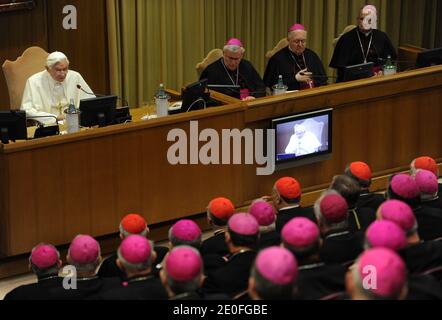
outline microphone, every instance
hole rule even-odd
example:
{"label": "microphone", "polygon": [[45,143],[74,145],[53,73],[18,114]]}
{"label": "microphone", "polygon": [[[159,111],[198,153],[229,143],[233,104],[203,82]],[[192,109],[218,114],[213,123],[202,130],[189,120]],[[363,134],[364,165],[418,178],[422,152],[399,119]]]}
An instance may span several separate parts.
{"label": "microphone", "polygon": [[[51,114],[47,114],[49,115],[41,116],[29,116],[29,119],[34,120],[32,119],[45,118],[54,118],[55,120],[55,124],[59,125],[58,124],[58,120],[56,116]],[[43,126],[45,124],[41,122],[37,120],[35,120],[37,121],[39,126]]]}
{"label": "microphone", "polygon": [[[83,89],[81,85],[79,84],[76,85],[77,89],[78,89],[85,93],[89,95],[95,95],[97,97],[106,97],[107,95],[98,94],[89,92]],[[128,101],[119,97],[116,98],[120,100],[121,100],[123,104],[122,108],[123,107],[128,107]]]}

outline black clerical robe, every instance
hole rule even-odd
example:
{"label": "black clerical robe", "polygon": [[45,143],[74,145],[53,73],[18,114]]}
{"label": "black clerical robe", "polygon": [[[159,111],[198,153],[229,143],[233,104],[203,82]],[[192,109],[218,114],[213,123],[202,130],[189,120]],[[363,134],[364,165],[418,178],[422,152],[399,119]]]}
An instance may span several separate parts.
{"label": "black clerical robe", "polygon": [[282,75],[283,81],[288,88],[289,91],[294,90],[301,90],[301,84],[296,80],[295,75],[301,70],[307,68],[310,73],[312,71],[315,87],[321,86],[327,84],[327,77],[322,63],[316,52],[306,48],[304,52],[305,64],[301,56],[297,57],[294,53],[289,50],[289,46],[285,48],[276,53],[268,62],[264,75],[264,82],[267,87],[272,88],[278,81],[279,75]]}
{"label": "black clerical robe", "polygon": [[[231,71],[224,66],[223,61],[223,57],[207,67],[201,74],[200,79],[208,79],[209,88],[213,90],[240,99],[240,90],[248,89],[251,97],[252,96],[257,98],[266,96],[266,91],[265,86],[259,74],[249,61],[242,59],[237,70]],[[241,89],[233,88],[210,88],[210,85],[225,85],[232,86],[239,85]]]}
{"label": "black clerical robe", "polygon": [[373,62],[376,69],[381,67],[380,66],[384,65],[387,58],[389,55],[394,61],[397,57],[396,51],[387,35],[383,32],[375,29],[367,36],[358,30],[360,28],[355,28],[342,36],[337,43],[329,66],[338,70],[337,77],[337,82],[343,81],[343,68],[345,67],[364,63],[364,56],[366,56],[366,62]]}

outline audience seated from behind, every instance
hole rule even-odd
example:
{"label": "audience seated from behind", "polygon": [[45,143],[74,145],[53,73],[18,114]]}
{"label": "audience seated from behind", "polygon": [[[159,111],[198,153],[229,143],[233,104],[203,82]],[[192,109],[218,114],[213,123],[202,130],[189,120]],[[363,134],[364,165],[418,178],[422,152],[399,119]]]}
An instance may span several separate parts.
{"label": "audience seated from behind", "polygon": [[391,177],[387,192],[387,198],[400,200],[406,202],[413,210],[417,221],[419,237],[424,241],[431,240],[442,237],[442,210],[436,208],[421,206],[420,191],[414,178],[407,174],[396,174]]}
{"label": "audience seated from behind", "polygon": [[421,205],[425,207],[430,207],[442,210],[442,198],[439,197],[439,187],[437,177],[433,172],[427,170],[421,169],[417,169],[414,175],[416,182],[420,192]]}
{"label": "audience seated from behind", "polygon": [[[381,247],[390,249],[397,252],[407,247],[407,239],[404,230],[399,225],[392,221],[386,220],[379,220],[372,223],[367,230],[365,241],[365,249],[376,248]],[[409,300],[438,300],[442,299],[442,290],[441,286],[435,278],[430,275],[414,274],[408,274],[407,278],[408,288],[406,299]]]}
{"label": "audience seated from behind", "polygon": [[255,217],[259,225],[260,235],[259,241],[257,247],[258,251],[268,247],[280,245],[280,235],[276,232],[275,227],[275,221],[276,219],[275,210],[272,205],[261,199],[257,199],[259,200],[255,200],[249,208],[249,214]]}
{"label": "audience seated from behind", "polygon": [[[140,235],[146,237],[150,231],[144,218],[137,214],[128,214],[122,219],[119,227],[120,235],[120,239],[123,240],[130,235]],[[122,270],[117,266],[116,261],[118,257],[116,253],[103,260],[98,273],[98,276],[106,278],[111,277],[118,277],[122,279],[126,277]],[[160,263],[168,251],[167,247],[158,246],[154,246],[154,249],[157,255],[157,262]]]}
{"label": "audience seated from behind", "polygon": [[[276,231],[280,233],[285,224],[293,218],[298,217],[305,217],[311,220],[315,223],[318,223],[311,206],[307,208],[301,206],[300,202],[301,200],[301,187],[298,181],[291,177],[283,177],[274,184],[271,197],[273,204],[277,211],[276,227]],[[264,197],[265,199],[269,197]]]}
{"label": "audience seated from behind", "polygon": [[330,186],[330,189],[337,191],[340,195],[344,197],[347,203],[349,212],[348,213],[348,227],[351,232],[365,232],[366,228],[376,219],[376,215],[375,211],[371,208],[367,207],[357,207],[357,202],[360,196],[361,190],[359,183],[355,180],[346,175],[338,175],[334,177]]}
{"label": "audience seated from behind", "polygon": [[388,200],[381,205],[377,212],[377,219],[384,220],[388,220],[394,222],[402,228],[407,238],[407,247],[398,251],[399,253],[406,264],[409,274],[421,274],[429,270],[440,267],[442,266],[442,241],[421,241],[418,232],[418,225],[413,211],[409,205],[402,201],[398,200]]}
{"label": "audience seated from behind", "polygon": [[69,265],[75,272],[67,275],[70,279],[65,283],[72,286],[68,291],[64,286],[54,288],[51,292],[53,295],[53,299],[60,300],[94,300],[99,298],[101,294],[113,289],[120,284],[120,279],[116,278],[100,278],[97,274],[99,266],[102,260],[101,253],[101,249],[99,243],[92,237],[88,235],[79,235],[74,238],[70,245],[66,259]]}
{"label": "audience seated from behind", "polygon": [[439,171],[439,167],[434,159],[428,156],[422,156],[413,160],[410,165],[410,174],[414,176],[417,169],[422,169],[430,171],[439,179],[438,190],[440,195],[442,192],[442,181],[440,178]]}
{"label": "audience seated from behind", "polygon": [[[374,248],[365,251],[360,255],[355,263],[347,273],[346,278],[346,285],[347,291],[352,300],[402,300],[406,298],[407,292],[407,272],[405,264],[397,253],[390,249],[384,248]],[[367,270],[376,270],[376,285],[364,286],[364,283],[369,283],[371,279],[367,279],[367,277],[373,277],[374,272],[368,273]]]}
{"label": "audience seated from behind", "polygon": [[348,225],[348,206],[346,201],[340,194],[333,190],[327,190],[315,203],[314,208],[315,214],[318,220],[318,224],[323,240],[323,244],[320,250],[320,256],[322,261],[327,264],[343,264],[353,260],[363,251],[363,241],[361,233],[354,233],[349,230]]}
{"label": "audience seated from behind", "polygon": [[50,300],[54,298],[51,294],[51,289],[62,286],[63,278],[58,275],[62,264],[58,250],[53,245],[42,243],[33,248],[29,260],[29,266],[31,270],[37,277],[37,282],[31,284],[19,286],[8,293],[4,298],[4,300]]}
{"label": "audience seated from behind", "polygon": [[383,194],[370,192],[369,189],[371,185],[372,179],[372,173],[370,167],[366,163],[359,161],[350,163],[345,170],[345,174],[354,179],[360,184],[361,192],[356,204],[356,208],[369,207],[376,211],[381,204],[385,201],[385,197]]}
{"label": "audience seated from behind", "polygon": [[299,273],[297,281],[297,286],[296,299],[305,300],[309,300],[320,299],[331,294],[345,291],[345,277],[346,267],[339,264],[325,264],[321,259],[319,253],[323,242],[320,236],[320,231],[317,225],[310,220],[302,217],[291,219],[284,227],[281,234],[283,246],[292,252],[298,262],[298,269]]}
{"label": "audience seated from behind", "polygon": [[253,264],[250,274],[248,289],[248,298],[255,300],[286,300],[293,299],[296,282],[298,274],[296,258],[286,249],[273,246],[265,249],[259,252]]}
{"label": "audience seated from behind", "polygon": [[160,277],[163,285],[166,289],[170,300],[225,300],[229,298],[227,295],[219,294],[211,294],[205,295],[200,289],[204,280],[204,268],[202,259],[198,250],[193,247],[181,245],[183,246],[175,246],[165,258],[163,263],[163,267],[160,273]]}
{"label": "audience seated from behind", "polygon": [[153,268],[156,258],[156,254],[153,249],[153,245],[146,237],[139,235],[130,235],[124,239],[120,245],[117,253],[118,255],[117,264],[127,276],[127,280],[112,290],[104,293],[100,295],[100,299],[107,300],[164,300],[168,299],[168,295],[159,278],[153,272]]}
{"label": "audience seated from behind", "polygon": [[259,239],[259,224],[253,216],[247,213],[236,213],[228,220],[228,229],[226,233],[226,241],[230,254],[225,265],[212,272],[209,272],[204,284],[203,289],[205,293],[225,293],[234,298],[238,295],[244,294],[248,287],[248,280],[252,264],[256,256],[255,249]]}

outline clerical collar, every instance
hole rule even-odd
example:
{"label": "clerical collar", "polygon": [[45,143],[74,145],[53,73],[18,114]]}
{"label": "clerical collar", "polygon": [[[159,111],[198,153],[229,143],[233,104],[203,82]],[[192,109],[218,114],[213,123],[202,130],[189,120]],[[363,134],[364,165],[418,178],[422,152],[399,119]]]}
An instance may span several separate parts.
{"label": "clerical collar", "polygon": [[90,277],[85,277],[77,278],[77,281],[87,281],[94,280],[98,279],[98,276],[94,276]]}
{"label": "clerical collar", "polygon": [[226,231],[222,229],[218,229],[220,230],[216,230],[214,233],[214,236],[221,235],[219,234],[224,234],[225,232]]}
{"label": "clerical collar", "polygon": [[362,32],[358,27],[358,32],[366,37],[368,37],[372,34],[373,30],[372,28],[371,30],[367,32]]}
{"label": "clerical collar", "polygon": [[52,276],[42,277],[38,279],[38,282],[46,281],[52,279],[59,278],[59,276],[58,275],[54,275]]}
{"label": "clerical collar", "polygon": [[251,249],[241,249],[241,250],[232,254],[229,258],[230,261],[233,257],[234,257],[242,254],[248,252],[255,251]]}
{"label": "clerical collar", "polygon": [[127,280],[127,283],[131,283],[143,281],[153,278],[153,275],[147,275],[149,276],[144,276],[134,277],[130,279]]}
{"label": "clerical collar", "polygon": [[301,205],[298,204],[294,205],[282,208],[277,211],[283,211],[292,209],[297,208],[301,207],[299,206]]}
{"label": "clerical collar", "polygon": [[336,237],[344,235],[350,234],[350,231],[346,230],[342,231],[331,231],[326,233],[324,237],[324,239],[327,239]]}
{"label": "clerical collar", "polygon": [[324,264],[326,263],[321,262],[319,263],[305,265],[298,267],[298,270],[308,270],[318,268],[326,265]]}

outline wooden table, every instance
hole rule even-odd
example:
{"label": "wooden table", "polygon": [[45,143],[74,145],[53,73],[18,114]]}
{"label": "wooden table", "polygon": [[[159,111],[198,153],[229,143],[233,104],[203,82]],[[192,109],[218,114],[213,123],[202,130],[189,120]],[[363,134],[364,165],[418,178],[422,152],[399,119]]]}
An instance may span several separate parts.
{"label": "wooden table", "polygon": [[[281,176],[290,175],[300,180],[304,191],[320,190],[328,185],[333,175],[342,173],[347,163],[356,160],[364,160],[370,164],[376,176],[406,169],[412,159],[419,155],[428,155],[440,160],[442,156],[442,142],[440,128],[442,121],[442,65],[389,76],[333,85],[281,96],[258,99],[247,103],[228,98],[225,106],[162,118],[85,131],[74,134],[47,138],[2,146],[0,152],[0,253],[6,257],[26,253],[39,242],[49,242],[58,245],[67,244],[79,233],[101,236],[117,232],[121,217],[130,212],[141,213],[151,225],[204,212],[209,200],[217,196],[227,196],[238,206],[243,206],[259,196],[270,194],[274,181]],[[276,172],[271,176],[256,176],[256,165],[171,165],[167,160],[168,149],[173,143],[166,140],[171,129],[182,129],[189,135],[189,121],[198,120],[199,129],[212,128],[219,132],[223,129],[269,128],[272,118],[323,108],[333,108],[333,155],[331,160]],[[144,110],[136,110],[134,114],[144,114]]]}

